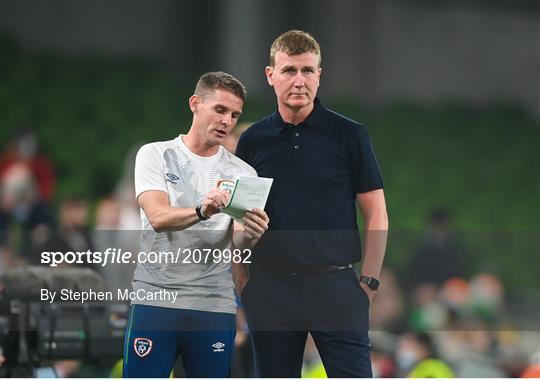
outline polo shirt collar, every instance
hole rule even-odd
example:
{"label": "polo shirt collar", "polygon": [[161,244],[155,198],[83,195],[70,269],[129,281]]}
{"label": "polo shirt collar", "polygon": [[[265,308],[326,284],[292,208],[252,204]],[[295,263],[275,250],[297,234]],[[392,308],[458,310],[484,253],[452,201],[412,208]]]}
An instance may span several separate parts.
{"label": "polo shirt collar", "polygon": [[[301,124],[311,127],[321,127],[323,124],[323,116],[325,108],[317,96],[314,101],[314,108],[305,120]],[[289,128],[294,127],[293,125],[284,121],[279,112],[279,110],[276,110],[273,115],[273,119],[276,124],[275,125],[279,127],[280,132]]]}

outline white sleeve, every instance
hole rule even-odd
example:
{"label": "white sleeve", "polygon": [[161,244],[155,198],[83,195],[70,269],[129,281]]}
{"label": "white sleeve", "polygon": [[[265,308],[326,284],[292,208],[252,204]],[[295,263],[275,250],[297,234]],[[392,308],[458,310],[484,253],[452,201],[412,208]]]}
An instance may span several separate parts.
{"label": "white sleeve", "polygon": [[167,185],[164,177],[163,166],[163,160],[159,150],[154,144],[148,144],[141,147],[137,153],[135,167],[135,186],[136,198],[145,191],[154,190],[159,190],[167,192]]}

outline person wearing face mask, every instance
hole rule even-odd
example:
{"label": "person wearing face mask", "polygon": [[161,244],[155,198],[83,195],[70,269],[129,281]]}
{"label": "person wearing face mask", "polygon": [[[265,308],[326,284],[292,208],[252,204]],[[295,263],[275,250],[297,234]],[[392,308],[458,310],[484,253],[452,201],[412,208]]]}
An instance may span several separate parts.
{"label": "person wearing face mask", "polygon": [[40,231],[50,231],[55,223],[51,212],[47,204],[39,199],[37,186],[30,168],[24,163],[19,162],[11,164],[0,180],[0,231],[8,233],[11,251],[26,262],[36,264],[38,256],[34,254],[34,244]]}
{"label": "person wearing face mask", "polygon": [[0,157],[0,179],[4,177],[10,167],[15,164],[22,163],[29,167],[38,187],[38,192],[37,197],[40,201],[47,202],[51,201],[54,193],[55,183],[56,181],[53,163],[44,155],[39,152],[38,147],[38,140],[34,132],[30,129],[26,128],[22,128],[14,135],[3,154]]}
{"label": "person wearing face mask", "polygon": [[434,343],[431,338],[427,333],[408,333],[401,337],[398,345],[398,349],[396,353],[396,362],[400,372],[401,376],[415,378],[451,378],[455,377],[454,371],[443,361],[438,358],[437,352]]}

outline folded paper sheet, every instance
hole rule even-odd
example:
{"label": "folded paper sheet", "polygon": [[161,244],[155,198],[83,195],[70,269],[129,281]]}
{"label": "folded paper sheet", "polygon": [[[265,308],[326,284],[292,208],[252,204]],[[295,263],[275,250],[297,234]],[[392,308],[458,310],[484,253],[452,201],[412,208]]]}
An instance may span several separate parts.
{"label": "folded paper sheet", "polygon": [[251,210],[255,208],[264,209],[273,182],[273,178],[266,178],[242,176],[236,182],[232,190],[232,194],[226,207],[221,211],[230,216],[239,223],[243,223],[242,218],[247,210]]}

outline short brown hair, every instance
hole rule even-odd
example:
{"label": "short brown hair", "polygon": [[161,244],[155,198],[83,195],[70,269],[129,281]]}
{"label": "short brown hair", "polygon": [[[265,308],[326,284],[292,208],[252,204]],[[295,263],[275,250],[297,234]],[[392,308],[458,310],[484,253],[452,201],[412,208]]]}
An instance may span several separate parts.
{"label": "short brown hair", "polygon": [[290,56],[298,55],[309,52],[312,52],[316,54],[318,58],[318,64],[321,65],[321,50],[320,46],[313,36],[306,32],[298,30],[289,30],[275,39],[270,50],[270,66],[274,67],[276,53],[280,51],[285,53]]}
{"label": "short brown hair", "polygon": [[203,98],[207,96],[210,91],[221,89],[228,91],[244,101],[247,94],[247,90],[241,82],[233,76],[227,73],[220,71],[216,72],[209,72],[202,75],[198,81],[195,89],[194,94]]}

